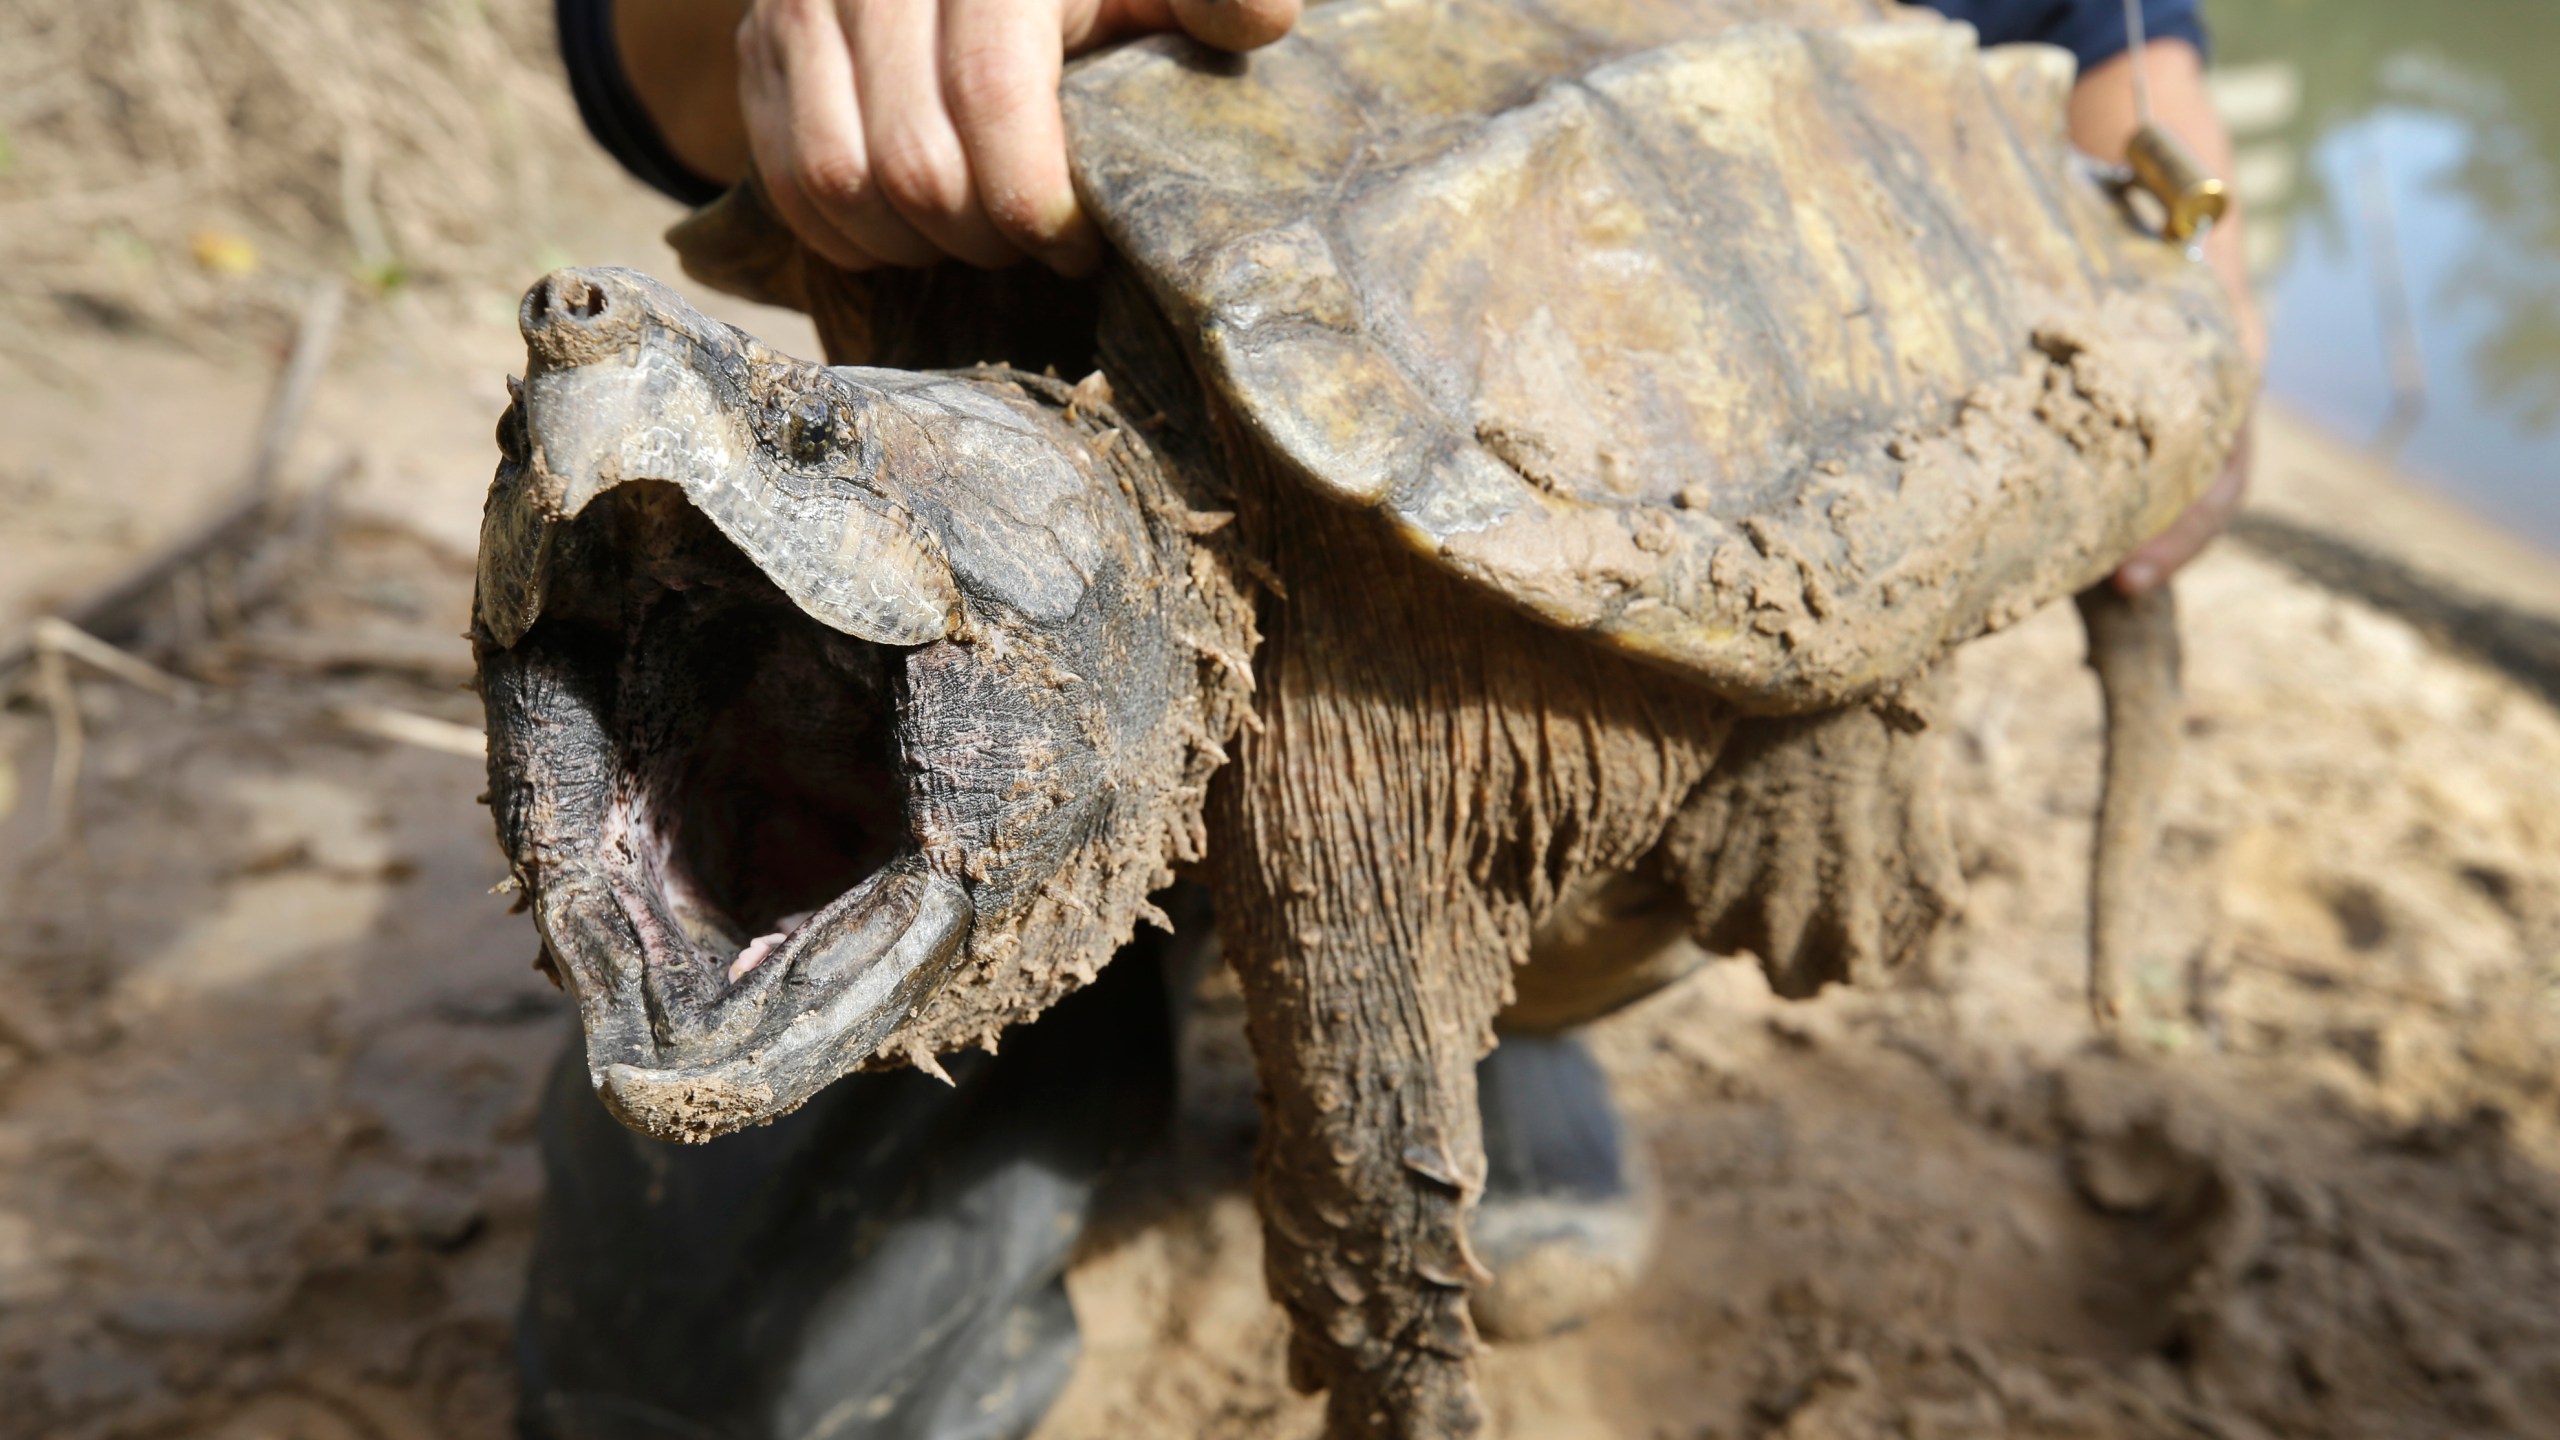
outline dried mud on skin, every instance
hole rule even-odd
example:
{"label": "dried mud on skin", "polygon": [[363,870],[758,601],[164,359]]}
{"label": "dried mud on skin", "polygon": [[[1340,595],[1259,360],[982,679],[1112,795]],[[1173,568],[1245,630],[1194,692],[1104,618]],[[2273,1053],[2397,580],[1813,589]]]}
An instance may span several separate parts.
{"label": "dried mud on skin", "polygon": [[[2560,716],[2527,689],[2430,646],[2409,628],[2226,545],[2184,587],[2192,713],[2151,931],[2130,979],[2132,1059],[2093,1050],[2080,994],[2086,841],[2097,771],[2097,706],[2068,614],[2049,612],[1964,658],[1946,712],[1951,809],[1970,900],[1933,969],[1887,991],[1778,1002],[1747,963],[1720,963],[1596,1030],[1666,1193],[1662,1253],[1634,1299],[1575,1335],[1494,1350],[1483,1367],[1494,1433],[1528,1437],[2043,1437],[2548,1435],[2560,1421]],[[193,714],[93,683],[85,862],[47,851],[33,794],[0,831],[0,1436],[500,1437],[508,1433],[507,1335],[538,1182],[528,1146],[535,1079],[568,1022],[503,899],[473,763],[311,732],[245,712]],[[1264,1296],[1247,1180],[1253,1093],[1233,988],[1218,980],[1197,1008],[1175,1143],[1121,1182],[1071,1281],[1087,1336],[1083,1368],[1040,1437],[1313,1437],[1321,1405],[1285,1389],[1283,1318]],[[459,620],[465,578],[389,534],[360,538],[299,605],[305,619]],[[347,696],[466,716],[469,697],[388,678],[333,678]],[[22,778],[40,783],[44,749],[20,747]]]}
{"label": "dried mud on skin", "polygon": [[[2551,945],[2560,913],[2560,719],[2509,681],[2428,650],[2412,631],[2226,546],[2186,584],[2192,713],[2153,929],[2132,977],[2138,1059],[2109,1058],[2090,1045],[2080,986],[2086,841],[2097,770],[2097,707],[2067,615],[2050,613],[1964,657],[1951,710],[1950,795],[1971,901],[1932,972],[1885,994],[1832,992],[1810,1005],[1774,1001],[1750,965],[1727,962],[1597,1028],[1598,1043],[1649,1146],[1667,1201],[1661,1253],[1632,1303],[1573,1336],[1494,1351],[1484,1375],[1496,1433],[1524,1436],[2045,1437],[2543,1435],[2560,1426],[2560,1184],[2551,1099],[2560,1041]],[[1081,1310],[1135,1323],[1088,1326],[1088,1361],[1043,1440],[1113,1435],[1314,1436],[1318,1412],[1278,1384],[1279,1321],[1240,1304],[1256,1285],[1248,1216],[1234,1193],[1208,1193],[1101,1246],[1073,1278]],[[1250,1104],[1230,1092],[1222,1123],[1249,1128]]]}

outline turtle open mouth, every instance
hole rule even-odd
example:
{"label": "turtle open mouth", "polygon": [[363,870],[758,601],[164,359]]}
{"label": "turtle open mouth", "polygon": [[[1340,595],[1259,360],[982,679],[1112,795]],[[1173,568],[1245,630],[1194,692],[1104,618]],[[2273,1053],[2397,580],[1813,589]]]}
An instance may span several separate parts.
{"label": "turtle open mouth", "polygon": [[542,617],[514,648],[487,664],[493,719],[493,794],[518,856],[532,856],[547,956],[577,993],[588,1024],[590,1069],[609,1103],[654,1134],[706,1137],[786,1110],[868,1056],[933,989],[966,939],[972,912],[962,886],[927,862],[912,832],[906,649],[849,636],[811,619],[671,484],[635,480],[604,493],[556,537]]}
{"label": "turtle open mouth", "polygon": [[[610,762],[615,777],[599,857],[625,893],[653,958],[702,970],[700,983],[736,985],[768,959],[790,959],[820,939],[819,915],[840,920],[840,902],[889,865],[904,841],[904,787],[896,738],[898,652],[820,627],[749,567],[706,574],[696,565],[686,573],[634,576],[626,588],[626,650],[618,665],[620,701]],[[728,548],[687,508],[665,507],[691,538],[647,548],[658,556]]]}
{"label": "turtle open mouth", "polygon": [[[524,297],[527,369],[497,436],[501,456],[483,516],[474,630],[489,726],[490,805],[556,973],[579,1002],[592,1082],[621,1119],[656,1137],[697,1141],[778,1116],[893,1044],[910,1060],[961,1037],[943,1004],[965,955],[995,963],[1015,950],[1027,913],[1073,865],[1101,866],[1102,884],[1159,883],[1139,856],[1161,831],[1115,784],[1117,758],[1181,741],[1160,719],[1197,662],[1165,635],[1160,605],[1128,602],[1125,566],[1154,555],[1130,478],[1102,483],[1114,460],[1010,379],[821,368],[780,355],[631,271],[571,270],[544,277]],[[978,1038],[1017,1017],[982,1000]],[[1076,972],[1061,964],[1040,983],[1064,987]]]}

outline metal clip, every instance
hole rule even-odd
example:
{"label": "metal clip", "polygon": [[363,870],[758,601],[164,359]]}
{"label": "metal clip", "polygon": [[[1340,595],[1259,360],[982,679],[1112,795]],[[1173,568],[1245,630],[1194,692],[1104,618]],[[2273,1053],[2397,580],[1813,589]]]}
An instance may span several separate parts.
{"label": "metal clip", "polygon": [[2133,185],[2152,195],[2163,208],[2162,234],[2173,242],[2186,243],[2225,215],[2230,199],[2225,181],[2209,173],[2181,142],[2156,124],[2146,123],[2133,135],[2127,149],[2127,168]]}

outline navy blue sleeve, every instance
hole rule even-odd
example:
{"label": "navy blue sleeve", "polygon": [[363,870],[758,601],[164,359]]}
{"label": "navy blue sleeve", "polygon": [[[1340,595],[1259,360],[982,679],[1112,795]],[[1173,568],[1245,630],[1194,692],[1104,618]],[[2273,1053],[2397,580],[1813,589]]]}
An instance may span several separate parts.
{"label": "navy blue sleeve", "polygon": [[677,158],[629,84],[614,35],[613,0],[556,0],[555,10],[561,50],[575,101],[587,128],[601,146],[637,179],[683,203],[697,207],[719,197],[726,188],[692,170]]}
{"label": "navy blue sleeve", "polygon": [[[631,88],[614,41],[612,0],[555,0],[562,55],[580,115],[597,142],[635,177],[684,204],[700,205],[720,196],[724,187],[692,170],[676,157]],[[1985,46],[2036,40],[2069,49],[2083,71],[2130,48],[2122,0],[1913,0],[1975,25]],[[2207,44],[2198,0],[2141,0],[2148,37],[2185,39],[2203,51]]]}
{"label": "navy blue sleeve", "polygon": [[[2130,49],[2123,0],[1911,0],[1929,5],[1947,16],[1974,24],[1985,46],[2025,41],[2050,43],[2071,51],[2083,72]],[[2140,0],[2148,39],[2183,39],[2205,52],[2208,41],[2200,12],[2201,0]]]}

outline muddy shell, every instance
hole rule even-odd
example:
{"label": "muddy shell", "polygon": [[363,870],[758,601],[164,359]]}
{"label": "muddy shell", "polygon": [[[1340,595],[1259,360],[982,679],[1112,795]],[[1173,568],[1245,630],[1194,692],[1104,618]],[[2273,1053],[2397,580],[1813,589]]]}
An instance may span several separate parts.
{"label": "muddy shell", "polygon": [[2205,269],[2138,227],[2064,137],[2070,58],[2046,46],[1980,50],[1971,26],[1856,0],[1538,6],[1417,1],[1314,9],[1293,43],[1221,65],[1175,38],[1134,46],[1076,66],[1063,91],[1079,183],[1093,213],[1177,325],[1196,337],[1209,379],[1302,483],[1378,514],[1420,555],[1551,622],[1687,673],[1746,708],[1806,711],[1875,692],[1967,637],[2092,581],[2211,482],[2253,386],[2216,284]]}

